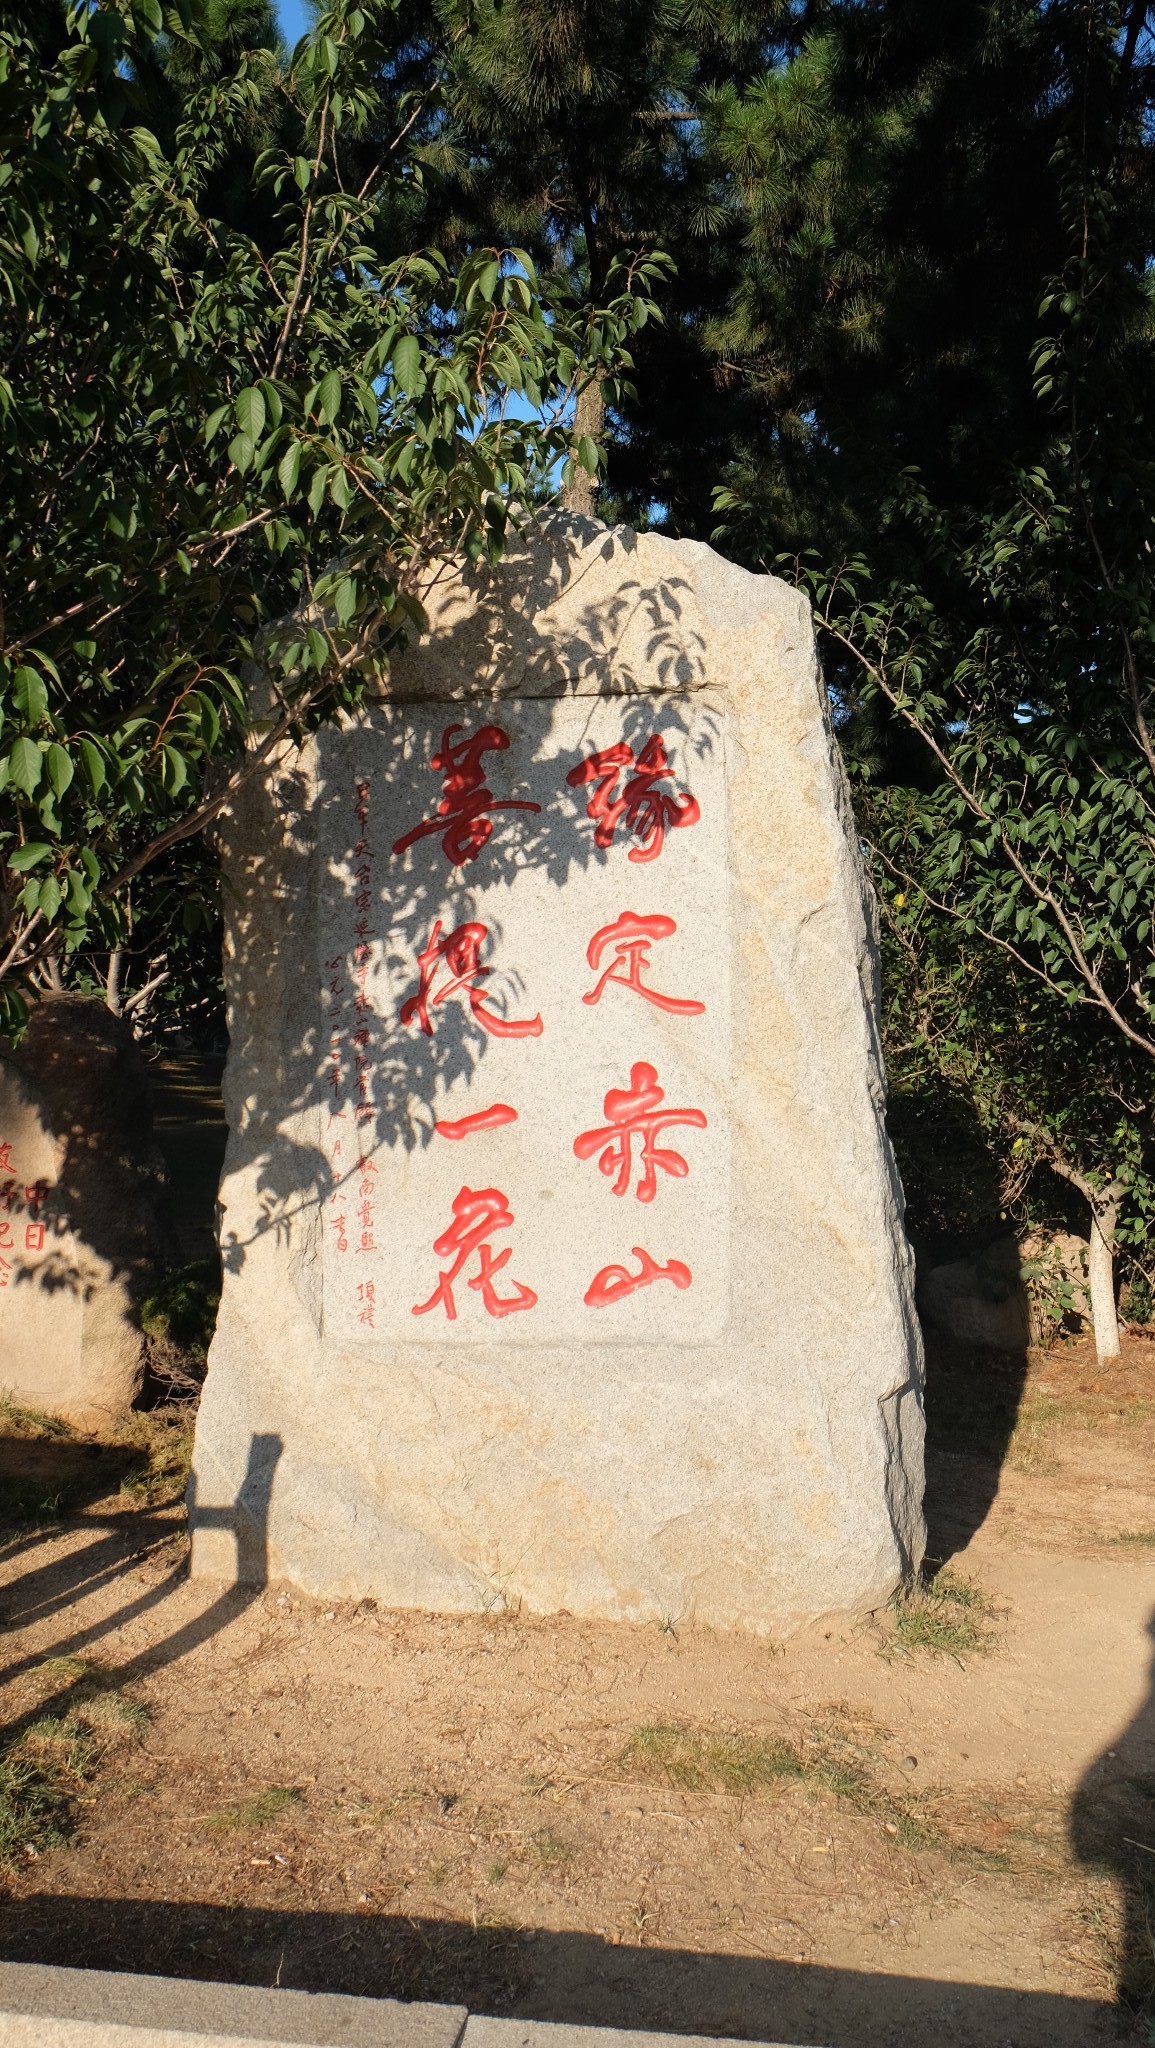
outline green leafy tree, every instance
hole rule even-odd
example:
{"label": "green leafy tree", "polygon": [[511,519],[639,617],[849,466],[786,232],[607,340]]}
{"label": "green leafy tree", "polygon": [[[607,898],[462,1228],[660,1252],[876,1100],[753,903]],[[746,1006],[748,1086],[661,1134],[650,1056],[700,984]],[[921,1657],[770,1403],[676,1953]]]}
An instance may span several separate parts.
{"label": "green leafy tree", "polygon": [[920,899],[896,890],[883,875],[880,895],[883,911],[884,1019],[894,1132],[909,1198],[941,1226],[961,1223],[966,1235],[1000,1217],[1018,1229],[1058,1226],[1070,1218],[1088,1239],[1087,1278],[1097,1355],[1104,1364],[1119,1354],[1115,1264],[1121,1260],[1136,1297],[1146,1299],[1145,1244],[1155,1210],[1155,1106],[1149,1062],[1139,1050],[1123,1048],[1109,1023],[1091,1011],[1069,1004],[1037,982],[1023,986],[1006,956],[978,938],[965,941]]}
{"label": "green leafy tree", "polygon": [[[599,304],[621,253],[642,244],[676,250],[680,276],[673,286],[674,320],[646,329],[648,417],[652,416],[663,339],[674,340],[709,262],[710,243],[688,231],[710,205],[709,178],[701,148],[701,100],[718,78],[750,64],[765,47],[767,15],[735,0],[704,6],[697,0],[479,0],[462,35],[458,11],[445,0],[411,4],[406,39],[384,85],[390,117],[414,116],[413,147],[425,175],[419,188],[400,193],[392,230],[400,243],[429,239],[450,250],[510,240],[528,249],[542,272],[566,279],[578,304]],[[631,415],[629,395],[589,375],[577,386],[574,431],[587,456],[566,489],[572,508],[592,512],[612,452],[616,475],[633,442],[621,425]],[[697,385],[687,376],[681,394],[683,406],[695,403]],[[607,431],[607,408],[621,398],[616,432]],[[639,446],[632,474],[645,475],[647,455]]]}
{"label": "green leafy tree", "polygon": [[[661,265],[625,255],[606,274],[602,302],[576,305],[564,281],[541,280],[528,253],[478,245],[453,264],[435,249],[393,254],[380,244],[386,194],[423,174],[406,153],[406,127],[384,137],[356,187],[347,182],[342,141],[368,132],[395,49],[393,5],[326,7],[281,82],[300,145],[270,147],[254,162],[253,185],[268,207],[259,239],[207,210],[206,195],[221,164],[232,163],[268,95],[268,49],[243,40],[225,64],[199,40],[195,13],[153,0],[82,0],[64,10],[10,9],[0,30],[0,409],[7,448],[0,497],[0,990],[10,1031],[39,980],[94,946],[111,955],[130,938],[126,893],[165,856],[203,830],[239,784],[322,721],[356,707],[379,682],[393,646],[423,623],[417,587],[441,559],[499,553],[513,500],[532,501],[553,465],[573,453],[572,399],[583,373],[615,391]],[[160,37],[183,89],[168,144],[143,120]]]}
{"label": "green leafy tree", "polygon": [[[1155,507],[1155,306],[1150,267],[1153,152],[1140,118],[1121,121],[1118,24],[1104,14],[1084,46],[1077,133],[1060,146],[1070,255],[1041,293],[1040,329],[1031,352],[1036,403],[1047,432],[1028,463],[1012,461],[984,500],[950,508],[937,503],[917,474],[901,477],[882,511],[891,567],[863,556],[838,567],[803,566],[850,701],[880,708],[917,743],[922,772],[901,777],[866,773],[861,789],[863,821],[880,859],[905,890],[1002,950],[1021,976],[1109,1023],[1124,1045],[1155,1058],[1155,769],[1151,701],[1155,662],[1151,535]],[[892,565],[907,545],[906,574]]]}
{"label": "green leafy tree", "polygon": [[[958,0],[942,8],[825,6],[798,59],[725,108],[718,139],[742,193],[748,247],[727,319],[715,332],[762,411],[717,493],[727,532],[748,556],[788,563],[813,597],[864,835],[928,967],[951,953],[966,967],[985,957],[971,1064],[987,1030],[994,1073],[1013,1040],[1038,1050],[1033,1080],[1015,1071],[1005,1100],[1026,1088],[1041,1144],[1090,1204],[1103,1305],[1116,1215],[1146,1218],[1142,1201],[1106,1190],[1132,1175],[1150,1089],[1140,1072],[1155,1054],[1155,793],[1151,536],[1155,506],[1155,295],[1152,290],[1155,67],[1146,5],[1070,0],[989,9]],[[999,1021],[999,1003],[1019,1010],[1023,1034]],[[1002,955],[1006,983],[991,982],[990,953]],[[1104,1308],[1099,1341],[1113,1345]]]}

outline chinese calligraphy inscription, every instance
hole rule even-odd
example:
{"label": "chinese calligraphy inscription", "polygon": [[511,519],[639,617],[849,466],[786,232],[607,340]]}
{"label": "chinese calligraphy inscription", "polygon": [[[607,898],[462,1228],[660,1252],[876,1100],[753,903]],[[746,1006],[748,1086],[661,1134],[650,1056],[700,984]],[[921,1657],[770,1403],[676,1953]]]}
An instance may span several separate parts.
{"label": "chinese calligraphy inscription", "polygon": [[[585,702],[543,708],[503,704],[499,722],[418,710],[376,761],[359,748],[353,786],[353,834],[325,929],[349,919],[343,944],[322,950],[329,1197],[326,1321],[363,1341],[431,1342],[552,1341],[588,1330],[597,1342],[627,1341],[659,1326],[665,1341],[691,1342],[723,1327],[727,1311],[728,1134],[707,1079],[729,1031],[724,775],[716,726],[707,710],[666,720],[658,703],[636,744],[624,737],[619,706]],[[623,1197],[661,1213],[661,1255],[633,1245]],[[441,802],[414,824],[431,770],[443,779]]]}

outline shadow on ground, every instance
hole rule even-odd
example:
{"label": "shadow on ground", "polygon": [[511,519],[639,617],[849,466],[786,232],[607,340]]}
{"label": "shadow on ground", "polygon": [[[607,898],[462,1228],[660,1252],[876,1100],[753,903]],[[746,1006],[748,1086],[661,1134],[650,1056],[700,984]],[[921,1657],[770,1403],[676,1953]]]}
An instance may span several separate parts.
{"label": "shadow on ground", "polygon": [[[83,1517],[82,1527],[92,1539],[60,1559],[41,1565],[34,1555],[47,1534],[42,1527],[8,1532],[4,1555],[24,1557],[25,1569],[6,1595],[2,1617],[8,1630],[40,1622],[58,1613],[67,1618],[78,1598],[123,1575],[126,1565],[170,1549],[174,1532],[171,1520],[120,1515]],[[268,1521],[271,1492],[283,1446],[279,1436],[257,1433],[250,1440],[246,1471],[235,1501],[227,1508],[201,1512],[202,1522],[228,1530],[235,1541],[239,1584],[227,1586],[202,1614],[152,1645],[142,1656],[106,1670],[108,1681],[120,1687],[166,1666],[203,1644],[255,1600],[268,1581]],[[161,1580],[89,1626],[69,1627],[50,1652],[55,1659],[76,1658],[122,1625],[161,1605],[188,1569],[183,1547]],[[44,1711],[39,1703],[0,1731],[4,1750],[17,1743]],[[72,1684],[55,1690],[51,1708],[56,1719],[64,1718],[87,1679],[81,1670]],[[0,1679],[8,1682],[45,1661],[43,1648],[1,1670]],[[102,1491],[107,1492],[112,1470],[106,1463]],[[59,1454],[75,1446],[51,1444],[46,1447]],[[190,1486],[190,1506],[195,1507],[195,1489]]]}
{"label": "shadow on ground", "polygon": [[927,1325],[925,1329],[926,1367],[926,1484],[927,1556],[932,1569],[964,1549],[984,1523],[999,1490],[1001,1472],[1018,1417],[1028,1372],[1027,1352],[992,1352],[953,1342]]}
{"label": "shadow on ground", "polygon": [[465,2003],[476,2011],[561,2022],[858,2048],[860,2043],[928,2044],[1013,2043],[1015,2048],[1087,2048],[1113,2031],[1111,2009],[1057,1995],[713,1954],[614,1945],[593,1934],[524,1931],[350,1911],[307,1913],[197,1904],[31,1895],[6,1909],[0,1947],[5,1960],[158,1973],[292,1988]]}

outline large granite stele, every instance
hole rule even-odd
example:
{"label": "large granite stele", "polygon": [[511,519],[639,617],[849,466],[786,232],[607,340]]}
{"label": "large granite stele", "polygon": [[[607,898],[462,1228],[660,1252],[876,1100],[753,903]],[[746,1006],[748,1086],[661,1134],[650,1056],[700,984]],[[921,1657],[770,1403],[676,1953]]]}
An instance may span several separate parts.
{"label": "large granite stele", "polygon": [[556,518],[513,547],[499,568],[441,580],[426,595],[431,631],[395,668],[388,704],[287,760],[274,786],[252,788],[226,824],[232,1050],[225,1085],[231,1135],[223,1187],[224,1296],[198,1425],[192,1490],[193,1570],[210,1576],[284,1575],[314,1594],[459,1611],[506,1605],[639,1620],[673,1618],[781,1632],[814,1615],[880,1604],[923,1549],[921,1359],[898,1183],[884,1130],[872,915],[803,600],[784,583],[740,571],[706,547]]}

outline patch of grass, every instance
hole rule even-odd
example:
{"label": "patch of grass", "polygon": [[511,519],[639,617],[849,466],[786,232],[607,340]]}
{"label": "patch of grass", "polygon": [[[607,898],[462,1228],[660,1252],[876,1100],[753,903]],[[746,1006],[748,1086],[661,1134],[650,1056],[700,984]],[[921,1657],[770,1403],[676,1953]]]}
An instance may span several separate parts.
{"label": "patch of grass", "polygon": [[113,1733],[131,1732],[141,1734],[147,1726],[150,1718],[148,1709],[144,1704],[131,1698],[117,1688],[99,1691],[77,1701],[73,1710],[75,1718],[88,1729]]}
{"label": "patch of grass", "polygon": [[1007,1465],[1020,1473],[1041,1475],[1056,1469],[1049,1451],[1049,1441],[1052,1431],[1068,1418],[1067,1405],[1040,1397],[1032,1401],[1029,1408],[1022,1411],[1008,1440],[1006,1458]]}
{"label": "patch of grass", "polygon": [[127,1736],[139,1736],[148,1718],[147,1710],[83,1659],[64,1657],[46,1660],[33,1676],[45,1688],[69,1687],[70,1696],[65,1712],[40,1714],[0,1754],[0,1869],[12,1870],[67,1839],[73,1826],[73,1804],[92,1782],[110,1748]]}
{"label": "patch of grass", "polygon": [[60,1655],[43,1660],[35,1669],[31,1676],[54,1689],[59,1684],[79,1679],[96,1672],[98,1667],[90,1661],[78,1656]]}
{"label": "patch of grass", "polygon": [[644,1777],[656,1777],[679,1789],[747,1797],[786,1783],[796,1783],[879,1820],[904,1848],[931,1847],[938,1838],[913,1804],[894,1797],[876,1779],[859,1749],[835,1728],[815,1728],[798,1744],[782,1738],[695,1730],[680,1724],[655,1724],[637,1729],[619,1758],[619,1765]]}
{"label": "patch of grass", "polygon": [[1111,1546],[1129,1546],[1155,1549],[1155,1530],[1142,1530],[1138,1531],[1124,1531],[1105,1539]]}
{"label": "patch of grass", "polygon": [[129,1423],[129,1440],[138,1456],[120,1481],[120,1491],[135,1503],[154,1508],[171,1505],[182,1498],[187,1485],[192,1453],[195,1416],[186,1404],[175,1404],[131,1416]]}
{"label": "patch of grass", "polygon": [[204,1818],[202,1824],[214,1832],[250,1830],[269,1824],[291,1811],[304,1805],[304,1794],[295,1787],[273,1785],[245,1798],[238,1799]]}
{"label": "patch of grass", "polygon": [[498,1860],[492,1864],[488,1872],[488,1880],[492,1883],[500,1883],[507,1873],[509,1868],[508,1861]]}
{"label": "patch of grass", "polygon": [[114,1676],[93,1662],[72,1655],[45,1659],[29,1676],[43,1697],[66,1690],[65,1711],[34,1725],[42,1731],[50,1726],[71,1731],[83,1730],[104,1735],[106,1746],[120,1735],[142,1733],[150,1718],[147,1706],[127,1693],[116,1681]]}
{"label": "patch of grass", "polygon": [[26,1480],[10,1477],[5,1479],[3,1490],[3,1504],[0,1510],[0,1527],[10,1532],[30,1526],[37,1527],[58,1521],[63,1511],[69,1489],[61,1485],[46,1491],[44,1480]]}
{"label": "patch of grass", "polygon": [[785,1740],[732,1733],[716,1734],[676,1724],[653,1724],[636,1729],[618,1760],[622,1766],[646,1776],[654,1776],[679,1789],[744,1796],[782,1780],[802,1778],[805,1771],[800,1753]]}
{"label": "patch of grass", "polygon": [[892,1633],[881,1654],[890,1656],[896,1649],[906,1653],[925,1651],[955,1658],[986,1653],[994,1648],[998,1640],[991,1626],[995,1611],[985,1595],[972,1581],[949,1571],[942,1571],[932,1580],[920,1579],[901,1588],[891,1603]]}
{"label": "patch of grass", "polygon": [[11,1870],[22,1866],[26,1860],[62,1843],[66,1837],[65,1822],[72,1790],[52,1763],[21,1742],[0,1756],[0,1869]]}
{"label": "patch of grass", "polygon": [[20,1403],[10,1391],[0,1389],[0,1424],[21,1435],[62,1439],[74,1438],[77,1433],[72,1426],[58,1417]]}
{"label": "patch of grass", "polygon": [[556,1866],[569,1861],[573,1853],[572,1846],[547,1825],[535,1830],[530,1837],[528,1846],[538,1861],[547,1866]]}

